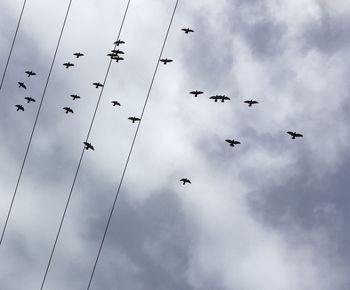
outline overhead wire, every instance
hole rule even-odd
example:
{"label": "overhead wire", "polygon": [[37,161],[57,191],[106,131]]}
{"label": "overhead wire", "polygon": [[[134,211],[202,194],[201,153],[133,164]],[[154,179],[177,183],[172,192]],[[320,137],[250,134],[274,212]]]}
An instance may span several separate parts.
{"label": "overhead wire", "polygon": [[33,137],[41,110],[46,94],[47,89],[55,62],[57,54],[68,17],[72,2],[72,0],[69,0],[68,7],[66,11],[65,16],[58,40],[48,74],[39,106],[29,140],[19,174],[9,208],[4,226],[2,232],[0,240],[0,245],[2,244],[7,227],[17,193],[18,188],[22,175],[32,141]]}
{"label": "overhead wire", "polygon": [[15,32],[10,49],[7,60],[6,62],[4,71],[1,79],[0,86],[0,91],[1,91],[3,84],[7,71],[8,67],[12,54],[12,53],[16,39],[17,39],[17,35],[20,25],[20,24],[22,20],[23,13],[26,5],[27,0],[24,0],[20,14],[20,15]]}
{"label": "overhead wire", "polygon": [[[85,146],[81,153],[77,168],[75,173],[68,197],[65,206],[64,211],[62,215],[60,223],[50,255],[48,263],[46,267],[45,273],[42,281],[40,290],[43,290],[46,280],[51,264],[52,260],[57,244],[61,231],[65,218],[70,202],[77,178],[85,152]],[[87,142],[90,136],[91,132],[95,119],[98,110],[105,86],[110,70],[113,59],[111,58],[108,65],[105,76],[103,81],[101,90],[95,108],[92,119],[90,124],[85,142]],[[124,26],[125,19],[128,12],[131,0],[128,0],[127,4],[118,33],[117,40],[119,40],[123,26]],[[116,49],[117,45],[116,43],[113,48]]]}
{"label": "overhead wire", "polygon": [[163,43],[159,56],[151,81],[147,94],[142,110],[140,118],[141,119],[138,123],[131,145],[126,161],[123,171],[113,203],[108,218],[104,232],[95,261],[90,277],[88,285],[87,290],[89,290],[94,276],[95,272],[101,253],[105,240],[111,221],[115,208],[116,204],[120,191],[125,175],[130,159],[135,143],[139,130],[145,111],[153,85],[158,69],[159,65],[163,52],[169,33],[173,20],[178,4],[179,0],[176,1],[170,21]]}

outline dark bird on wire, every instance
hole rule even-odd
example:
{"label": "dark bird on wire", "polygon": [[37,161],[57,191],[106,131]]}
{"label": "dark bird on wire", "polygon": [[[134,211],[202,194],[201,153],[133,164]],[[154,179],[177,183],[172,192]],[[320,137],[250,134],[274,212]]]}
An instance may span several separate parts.
{"label": "dark bird on wire", "polygon": [[65,63],[62,65],[66,67],[67,70],[70,66],[71,67],[75,65],[74,64],[69,62]]}
{"label": "dark bird on wire", "polygon": [[118,49],[116,50],[114,49],[110,51],[114,54],[124,54],[124,52]]}
{"label": "dark bird on wire", "polygon": [[69,107],[63,107],[63,109],[64,109],[66,114],[70,113],[74,113],[74,111]]}
{"label": "dark bird on wire", "polygon": [[161,62],[165,65],[168,63],[173,62],[173,60],[165,58],[166,59],[160,59]]}
{"label": "dark bird on wire", "polygon": [[135,117],[129,117],[128,119],[132,121],[132,123],[135,123],[135,121],[139,121],[142,119]]}
{"label": "dark bird on wire", "polygon": [[81,98],[80,96],[75,94],[72,94],[69,96],[73,98],[73,100]]}
{"label": "dark bird on wire", "polygon": [[233,147],[238,144],[242,144],[240,142],[233,139],[232,140],[228,139],[224,140],[229,143],[231,147]]}
{"label": "dark bird on wire", "polygon": [[96,87],[96,88],[101,87],[105,86],[104,85],[98,82],[96,82],[92,84]]}
{"label": "dark bird on wire", "polygon": [[248,104],[249,107],[252,107],[253,104],[257,104],[260,102],[253,100],[248,100],[244,101],[244,103]]}
{"label": "dark bird on wire", "polygon": [[111,56],[111,59],[116,61],[117,63],[121,60],[124,60],[124,58],[119,56],[120,55],[113,55],[115,56]]}
{"label": "dark bird on wire", "polygon": [[37,75],[36,74],[35,72],[31,71],[25,71],[25,73],[26,73],[28,77],[33,76]]}
{"label": "dark bird on wire", "polygon": [[90,144],[92,143],[87,142],[83,142],[85,146],[85,149],[88,150],[90,149],[94,151],[94,147]]}
{"label": "dark bird on wire", "polygon": [[120,106],[122,105],[117,101],[112,101],[111,104],[112,102],[113,106],[117,106],[115,105]]}
{"label": "dark bird on wire", "polygon": [[221,102],[224,102],[226,100],[230,100],[230,98],[224,95],[214,95],[216,96],[211,96],[210,99],[214,99],[215,103],[216,102],[219,100],[221,100]]}
{"label": "dark bird on wire", "polygon": [[191,185],[191,181],[187,178],[183,178],[179,181],[183,182],[183,185],[187,184],[185,183],[190,183]]}
{"label": "dark bird on wire", "polygon": [[189,28],[182,28],[181,30],[185,32],[185,34],[187,34],[191,32],[193,32],[195,31]]}
{"label": "dark bird on wire", "polygon": [[203,92],[202,91],[194,90],[196,91],[192,91],[189,93],[194,95],[194,97],[196,97],[201,94],[203,94]]}
{"label": "dark bird on wire", "polygon": [[21,87],[25,89],[27,89],[26,85],[22,82],[18,82],[19,87]]}
{"label": "dark bird on wire", "polygon": [[26,102],[28,103],[33,102],[37,102],[36,101],[34,98],[28,97],[23,98],[28,101]]}
{"label": "dark bird on wire", "polygon": [[125,44],[125,42],[121,40],[118,40],[113,43],[118,46],[121,44]]}
{"label": "dark bird on wire", "polygon": [[80,52],[76,52],[78,53],[73,53],[74,57],[75,55],[77,59],[78,58],[84,56],[84,54]]}
{"label": "dark bird on wire", "polygon": [[24,111],[24,107],[21,105],[15,105],[16,108],[17,106],[17,110],[15,111],[20,111],[18,110]]}
{"label": "dark bird on wire", "polygon": [[289,132],[285,132],[293,137],[290,139],[294,139],[298,137],[303,137],[303,135],[299,133],[288,131]]}

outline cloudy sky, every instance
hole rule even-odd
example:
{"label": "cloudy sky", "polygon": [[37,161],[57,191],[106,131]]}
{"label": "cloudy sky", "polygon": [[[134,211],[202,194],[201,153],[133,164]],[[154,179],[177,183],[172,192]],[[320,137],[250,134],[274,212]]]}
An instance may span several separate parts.
{"label": "cloudy sky", "polygon": [[[175,61],[165,66],[160,64],[158,71],[95,275],[90,289],[157,290],[213,290],[348,290],[350,265],[349,206],[349,114],[350,4],[343,0],[218,0],[180,0],[163,55]],[[39,290],[49,257],[100,91],[92,86],[92,82],[103,81],[110,60],[106,57],[116,40],[127,0],[73,0],[71,8],[29,152],[4,240],[0,248],[0,288],[6,290]],[[95,150],[85,152],[70,204],[44,289],[82,290],[86,288],[108,216],[136,128],[127,118],[140,115],[176,0],[132,0],[120,38],[124,40],[125,61],[112,64],[90,137]],[[3,226],[18,176],[69,0],[28,0],[0,97],[0,221]],[[0,0],[0,71],[3,72],[23,1]],[[208,97],[225,93],[232,101],[215,103]],[[290,130],[302,133],[306,137],[293,140],[285,133]],[[235,137],[242,144],[232,148],[224,141]],[[255,98],[260,103],[250,108],[242,101]],[[196,99],[188,93],[196,88],[205,92]],[[38,75],[27,79],[24,70],[34,70]],[[184,186],[178,180],[184,177],[191,179],[192,184]],[[196,33],[186,35],[180,30],[190,26]],[[28,87],[26,91],[17,87],[17,81],[24,81]],[[15,104],[24,104],[25,112],[15,112]],[[70,106],[76,113],[65,115],[63,106]],[[61,65],[69,60],[76,65],[68,70]],[[25,96],[36,98],[37,103],[25,104]],[[82,51],[86,56],[76,60],[72,53]],[[73,102],[69,94],[78,94],[82,98]],[[112,107],[111,100],[118,100],[122,107]]]}

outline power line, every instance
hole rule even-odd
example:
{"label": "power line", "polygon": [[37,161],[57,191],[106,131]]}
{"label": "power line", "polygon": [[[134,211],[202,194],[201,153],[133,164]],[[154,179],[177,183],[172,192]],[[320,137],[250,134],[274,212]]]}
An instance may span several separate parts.
{"label": "power line", "polygon": [[12,52],[17,36],[17,35],[22,18],[23,14],[26,4],[27,0],[25,0],[22,7],[20,15],[15,32],[12,42],[11,46],[7,60],[4,71],[2,77],[0,85],[0,91],[1,91],[3,84],[7,71],[8,66],[11,58]]}
{"label": "power line", "polygon": [[[68,197],[64,210],[60,223],[56,236],[52,250],[50,256],[45,272],[42,282],[40,290],[43,289],[52,260],[56,247],[61,231],[70,202],[75,185],[77,177],[79,172],[83,157],[84,157],[85,147],[84,147],[81,154],[75,174],[73,180]],[[110,70],[113,59],[111,58],[109,62],[107,70],[103,81],[103,85],[99,95],[97,103],[94,112],[85,141],[86,142],[88,141],[95,119],[103,93],[105,84]],[[119,30],[117,39],[118,41],[124,24],[127,13],[129,9],[130,1],[132,0],[128,0],[126,8],[123,17]],[[116,49],[117,45],[116,43],[113,49]]]}
{"label": "power line", "polygon": [[44,89],[39,106],[35,120],[31,133],[30,137],[26,150],[25,154],[20,171],[12,198],[10,206],[5,223],[1,236],[0,240],[0,244],[1,246],[4,236],[12,210],[16,195],[23,171],[31,144],[36,127],[39,116],[41,111],[42,105],[44,100],[51,75],[54,64],[63,33],[71,6],[72,0],[69,0],[69,4],[67,9],[62,27],[60,33],[58,41],[53,58],[49,71],[49,72],[45,85]]}
{"label": "power line", "polygon": [[160,61],[168,36],[173,20],[178,4],[179,0],[176,0],[176,2],[171,18],[165,37],[157,63],[150,85],[142,110],[140,120],[137,127],[128,155],[124,168],[118,187],[114,200],[107,222],[101,242],[96,259],[94,265],[89,281],[87,289],[88,290],[90,289],[91,284],[102,249],[106,237],[116,204],[124,177],[127,169],[131,154],[133,150],[138,133],[143,117],[149,98],[158,69]]}

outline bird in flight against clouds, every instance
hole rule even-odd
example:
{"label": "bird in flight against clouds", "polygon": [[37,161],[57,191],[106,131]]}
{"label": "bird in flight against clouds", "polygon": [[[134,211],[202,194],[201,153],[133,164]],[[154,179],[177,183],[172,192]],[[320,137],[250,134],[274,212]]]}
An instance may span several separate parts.
{"label": "bird in flight against clouds", "polygon": [[35,72],[31,71],[25,71],[25,73],[26,73],[28,77],[33,76],[37,75],[36,74]]}
{"label": "bird in flight against clouds", "polygon": [[244,103],[248,104],[249,107],[252,107],[253,104],[257,104],[260,102],[253,100],[248,100],[244,101]]}
{"label": "bird in flight against clouds", "polygon": [[224,95],[214,95],[216,96],[211,96],[210,99],[214,99],[215,103],[216,102],[219,100],[221,100],[221,102],[224,102],[226,100],[230,100],[230,98]]}
{"label": "bird in flight against clouds", "polygon": [[78,58],[84,56],[84,54],[80,52],[76,52],[78,53],[73,53],[74,57],[75,55],[77,59]]}
{"label": "bird in flight against clouds", "polygon": [[185,34],[187,34],[191,32],[193,32],[195,31],[189,28],[182,28],[181,30],[185,32]]}
{"label": "bird in flight against clouds", "polygon": [[112,102],[113,106],[121,106],[121,104],[117,101],[112,101],[111,104]]}
{"label": "bird in flight against clouds", "polygon": [[19,87],[21,87],[25,89],[27,89],[26,85],[22,82],[18,82]]}
{"label": "bird in flight against clouds", "polygon": [[191,181],[187,178],[183,178],[179,181],[183,182],[183,186],[184,185],[187,183],[191,184]]}
{"label": "bird in flight against clouds", "polygon": [[28,101],[26,102],[28,103],[33,102],[37,102],[36,101],[34,98],[28,97],[23,98]]}
{"label": "bird in flight against clouds", "polygon": [[194,95],[194,97],[196,97],[201,94],[203,94],[203,92],[202,91],[194,90],[196,91],[192,91],[189,93]]}
{"label": "bird in flight against clouds", "polygon": [[299,133],[288,131],[289,132],[285,132],[293,137],[290,139],[295,139],[299,137],[303,137],[303,135]]}
{"label": "bird in flight against clouds", "polygon": [[121,40],[118,40],[113,43],[118,46],[121,44],[125,44],[125,42]]}
{"label": "bird in flight against clouds", "polygon": [[229,143],[231,147],[234,147],[235,145],[242,144],[240,142],[233,139],[231,139],[233,140],[229,139],[224,140]]}
{"label": "bird in flight against clouds", "polygon": [[173,60],[165,58],[166,59],[160,59],[161,62],[165,65],[168,63],[173,62]]}
{"label": "bird in flight against clouds", "polygon": [[74,64],[69,62],[67,62],[62,65],[66,67],[67,70],[70,66],[71,67],[75,65]]}
{"label": "bird in flight against clouds", "polygon": [[73,100],[81,98],[80,96],[75,94],[72,94],[69,96],[73,98]]}
{"label": "bird in flight against clouds", "polygon": [[92,84],[96,87],[96,88],[101,87],[105,86],[104,85],[98,82],[96,82]]}
{"label": "bird in flight against clouds", "polygon": [[17,109],[16,111],[24,111],[24,107],[21,105],[16,105],[14,106],[18,108]]}
{"label": "bird in flight against clouds", "polygon": [[134,122],[139,121],[142,119],[135,117],[129,117],[128,119],[132,121],[132,123],[136,123]]}
{"label": "bird in flight against clouds", "polygon": [[63,107],[63,109],[64,109],[66,114],[70,113],[74,113],[74,111],[69,107]]}
{"label": "bird in flight against clouds", "polygon": [[94,147],[90,144],[92,143],[87,142],[83,142],[84,146],[85,144],[85,149],[88,150],[90,149],[94,151]]}

